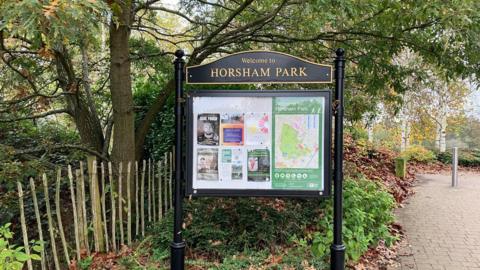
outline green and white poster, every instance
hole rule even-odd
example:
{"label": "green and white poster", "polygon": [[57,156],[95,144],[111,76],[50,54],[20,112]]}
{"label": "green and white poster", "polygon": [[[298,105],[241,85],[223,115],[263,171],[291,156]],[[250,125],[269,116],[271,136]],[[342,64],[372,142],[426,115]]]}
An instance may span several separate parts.
{"label": "green and white poster", "polygon": [[273,136],[272,141],[273,155],[272,178],[272,189],[294,189],[315,190],[322,189],[323,177],[322,143],[323,131],[323,118],[322,116],[324,104],[322,98],[284,97],[286,98],[273,98]]}
{"label": "green and white poster", "polygon": [[[324,170],[325,106],[326,98],[322,96],[291,96],[274,96],[258,97],[252,96],[238,97],[218,96],[214,97],[206,96],[193,97],[192,116],[192,129],[195,133],[191,135],[192,155],[192,189],[199,189],[278,190],[291,190],[324,191]],[[233,115],[242,120],[234,126],[238,131],[235,136],[240,143],[233,143],[229,136],[221,133],[231,128],[233,124],[227,121],[213,121],[214,116],[231,116]],[[218,153],[218,158],[209,158],[215,156],[210,153]],[[207,176],[205,167],[209,168]]]}

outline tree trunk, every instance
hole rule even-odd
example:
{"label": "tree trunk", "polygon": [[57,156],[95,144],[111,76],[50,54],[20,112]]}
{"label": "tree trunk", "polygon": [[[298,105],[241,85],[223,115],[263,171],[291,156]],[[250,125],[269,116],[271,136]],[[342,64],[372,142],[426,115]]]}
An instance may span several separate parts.
{"label": "tree trunk", "polygon": [[68,110],[74,121],[79,132],[82,143],[88,146],[99,153],[102,153],[104,138],[100,121],[98,117],[88,104],[81,92],[74,71],[72,62],[66,49],[62,47],[55,50],[56,67],[60,86],[65,93],[68,93],[65,96]]}
{"label": "tree trunk", "polygon": [[[112,102],[113,116],[113,144],[111,158],[114,165],[114,178],[117,186],[121,186],[125,187],[121,191],[121,197],[127,198],[127,179],[132,176],[127,177],[127,170],[119,171],[118,165],[122,162],[124,164],[133,163],[135,158],[135,135],[131,69],[131,63],[129,55],[129,44],[131,17],[133,1],[128,1],[118,0],[114,2],[121,7],[121,11],[115,13],[111,20],[110,25],[110,89]],[[126,209],[123,207],[124,212],[118,214],[123,216],[127,215]],[[132,185],[129,190],[134,190]]]}
{"label": "tree trunk", "polygon": [[373,123],[369,123],[367,126],[367,130],[368,142],[373,143]]}
{"label": "tree trunk", "polygon": [[442,154],[443,153],[446,151],[446,135],[447,119],[446,115],[443,115],[441,119],[441,123],[439,132],[440,136],[439,141],[439,150]]}
{"label": "tree trunk", "polygon": [[406,150],[409,146],[409,145],[410,126],[408,120],[404,118],[402,118],[401,125],[401,150],[402,152]]}
{"label": "tree trunk", "polygon": [[436,149],[440,151],[440,145],[441,129],[441,124],[437,122],[436,123],[436,127],[435,144],[435,149]]}
{"label": "tree trunk", "polygon": [[[114,2],[122,8],[112,19],[110,25],[110,87],[112,102],[114,127],[113,136],[112,160],[116,163],[123,161],[133,161],[135,152],[134,129],[134,123],[133,100],[131,85],[130,63],[129,52],[129,43],[132,5],[132,1],[116,1]],[[126,177],[121,178],[126,180]]]}

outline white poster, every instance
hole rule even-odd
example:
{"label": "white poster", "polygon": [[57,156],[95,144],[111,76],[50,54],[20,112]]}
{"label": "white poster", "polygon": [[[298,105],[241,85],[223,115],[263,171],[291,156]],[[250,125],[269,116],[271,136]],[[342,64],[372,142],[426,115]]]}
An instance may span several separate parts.
{"label": "white poster", "polygon": [[266,145],[264,146],[270,145],[270,141],[271,135],[270,131],[271,129],[270,121],[271,115],[268,113],[256,113],[250,112],[245,114],[246,143],[246,145]]}
{"label": "white poster", "polygon": [[220,172],[221,176],[221,180],[225,180],[240,181],[244,179],[243,167],[244,167],[243,161],[244,159],[243,149],[233,148],[225,148],[221,150]]}

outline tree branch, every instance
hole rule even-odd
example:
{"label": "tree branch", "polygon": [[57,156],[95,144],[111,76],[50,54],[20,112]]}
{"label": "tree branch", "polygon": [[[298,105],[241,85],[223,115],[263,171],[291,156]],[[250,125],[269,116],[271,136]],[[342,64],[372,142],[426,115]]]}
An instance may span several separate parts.
{"label": "tree branch", "polygon": [[64,113],[71,114],[71,113],[69,110],[65,109],[60,109],[58,110],[54,110],[39,114],[35,115],[28,116],[15,118],[7,119],[0,119],[0,123],[15,122],[15,121],[28,120],[42,118],[51,115]]}
{"label": "tree branch", "polygon": [[105,156],[98,152],[86,147],[78,145],[66,144],[61,144],[63,145],[40,146],[28,149],[19,150],[15,150],[14,155],[21,155],[39,152],[45,152],[53,150],[66,149],[73,149],[80,150],[89,154],[94,155],[104,160],[108,161],[109,159]]}

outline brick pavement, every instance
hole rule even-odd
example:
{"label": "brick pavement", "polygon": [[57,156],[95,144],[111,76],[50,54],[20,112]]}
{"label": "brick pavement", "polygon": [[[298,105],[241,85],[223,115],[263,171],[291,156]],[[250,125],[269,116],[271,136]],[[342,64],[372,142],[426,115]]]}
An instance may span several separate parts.
{"label": "brick pavement", "polygon": [[419,181],[416,188],[416,194],[410,198],[404,208],[397,209],[396,214],[399,222],[404,227],[408,245],[400,249],[399,254],[401,266],[399,269],[404,270],[419,269],[417,270],[430,269],[459,270],[466,269],[480,269],[480,175],[471,173],[459,172],[459,187],[451,188],[451,175],[422,175],[418,176]]}

